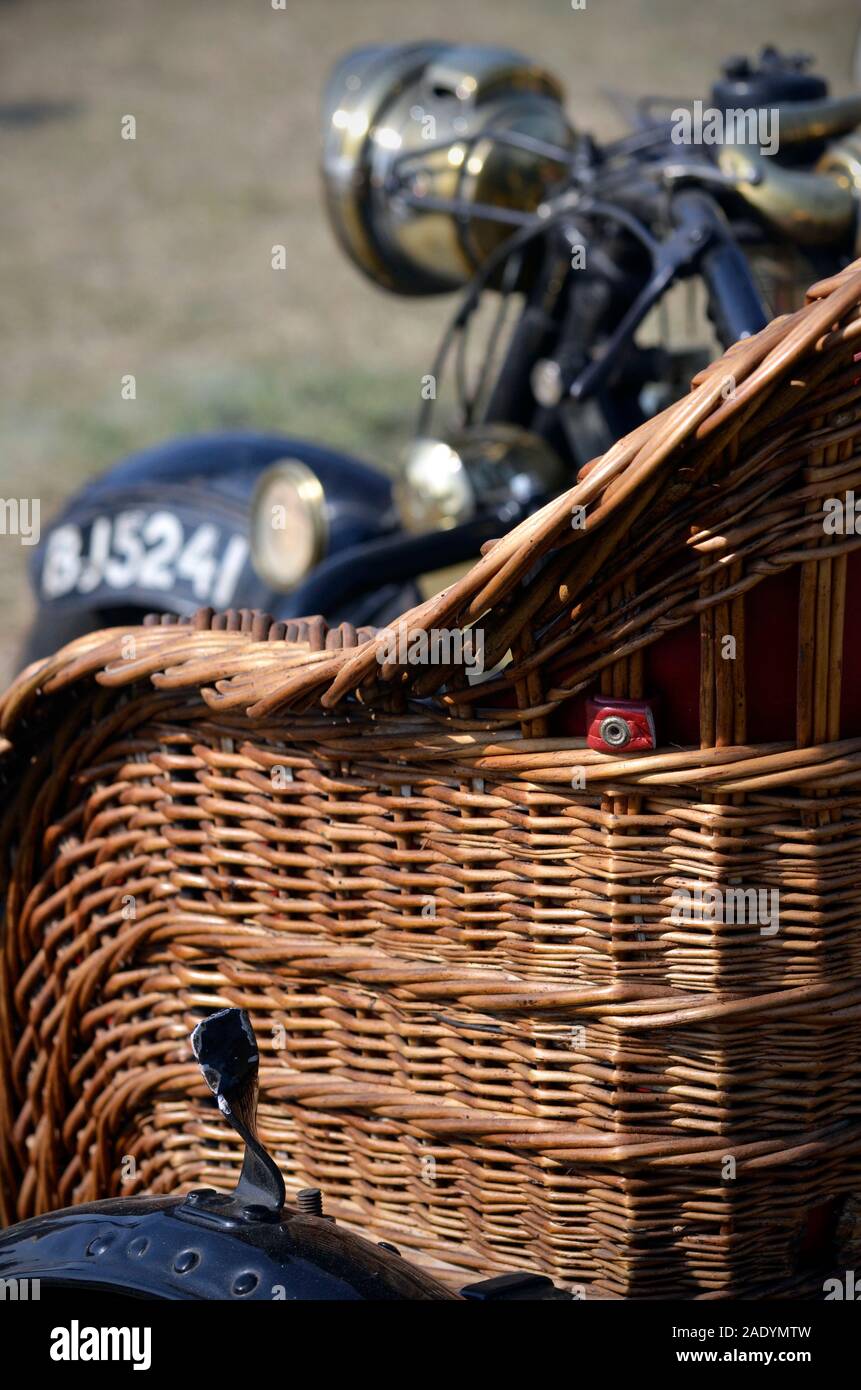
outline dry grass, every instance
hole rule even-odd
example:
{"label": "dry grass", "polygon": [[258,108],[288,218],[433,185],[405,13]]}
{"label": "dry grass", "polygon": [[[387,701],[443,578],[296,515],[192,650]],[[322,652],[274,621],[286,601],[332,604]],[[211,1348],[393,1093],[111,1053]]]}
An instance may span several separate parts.
{"label": "dry grass", "polygon": [[[45,516],[79,483],[125,451],[181,430],[251,424],[311,434],[367,453],[389,468],[412,423],[422,373],[450,304],[392,299],[363,281],[335,248],[324,219],[317,178],[318,106],[325,73],[345,47],[365,42],[435,36],[510,44],[549,64],[568,83],[571,110],[579,122],[604,135],[621,128],[601,89],[705,95],[720,57],[770,40],[815,52],[838,90],[846,88],[858,16],[854,0],[758,0],[696,6],[683,0],[587,0],[586,10],[573,12],[569,0],[412,0],[290,0],[282,13],[263,0],[0,0],[0,43],[7,59],[0,102],[0,299],[5,330],[0,433],[3,496],[39,495]],[[0,667],[8,675],[20,633],[29,618],[22,547],[7,537],[0,545],[0,587],[9,611],[0,642]],[[285,243],[290,265],[282,275],[269,268],[272,244]],[[137,401],[120,401],[120,377],[137,376]],[[120,139],[121,117],[136,115],[137,141]]]}

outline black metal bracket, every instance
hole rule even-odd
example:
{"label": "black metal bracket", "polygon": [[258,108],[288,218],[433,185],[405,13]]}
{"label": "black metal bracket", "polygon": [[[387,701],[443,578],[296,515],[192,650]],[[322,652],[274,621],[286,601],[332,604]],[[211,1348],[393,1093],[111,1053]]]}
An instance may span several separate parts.
{"label": "black metal bracket", "polygon": [[229,1008],[208,1016],[192,1031],[191,1044],[205,1080],[215,1096],[220,1111],[245,1143],[245,1154],[240,1178],[232,1194],[219,1194],[212,1189],[198,1189],[188,1194],[178,1213],[187,1219],[208,1224],[230,1225],[251,1220],[278,1222],[281,1218],[286,1198],[284,1182],[277,1165],[258,1138],[256,1123],[259,1057],[255,1035],[246,1010]]}

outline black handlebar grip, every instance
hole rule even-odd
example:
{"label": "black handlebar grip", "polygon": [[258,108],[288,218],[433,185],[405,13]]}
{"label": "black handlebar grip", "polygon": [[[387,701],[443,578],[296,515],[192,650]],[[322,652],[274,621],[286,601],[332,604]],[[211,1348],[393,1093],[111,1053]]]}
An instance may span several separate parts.
{"label": "black handlebar grip", "polygon": [[709,316],[722,345],[726,348],[739,339],[760,331],[767,324],[767,316],[747,258],[732,236],[731,230],[721,210],[710,196],[700,191],[687,190],[676,195],[674,203],[678,219],[704,238],[706,245],[699,259],[699,269],[707,290]]}
{"label": "black handlebar grip", "polygon": [[767,319],[762,302],[745,255],[733,241],[722,239],[703,253],[700,264],[701,273],[708,292],[709,314],[723,347],[728,347],[740,338],[750,336],[765,327]]}

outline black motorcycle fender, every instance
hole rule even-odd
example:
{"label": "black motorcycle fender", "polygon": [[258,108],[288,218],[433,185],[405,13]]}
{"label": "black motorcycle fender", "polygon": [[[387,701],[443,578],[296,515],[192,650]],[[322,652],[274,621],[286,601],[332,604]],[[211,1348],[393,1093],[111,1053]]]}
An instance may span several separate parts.
{"label": "black motorcycle fender", "polygon": [[[250,555],[249,521],[252,495],[264,471],[278,460],[300,460],[315,472],[323,487],[327,508],[328,557],[381,536],[392,523],[390,479],[353,456],[293,438],[255,433],[234,433],[175,440],[127,457],[75,495],[43,535],[32,559],[31,578],[40,610],[36,627],[67,630],[69,634],[112,622],[116,615],[154,610],[186,614],[203,605],[276,608],[279,597],[255,574]],[[124,565],[130,582],[118,583],[124,563],[105,564],[119,517],[132,515],[145,540],[154,540],[134,574]],[[186,543],[202,529],[211,551],[203,556],[213,584],[204,587],[194,572],[194,553],[188,557],[183,578],[178,536]],[[72,547],[58,568],[46,573],[46,559],[51,548]],[[165,561],[170,543],[174,548],[174,569]],[[92,554],[97,536],[101,554]]]}

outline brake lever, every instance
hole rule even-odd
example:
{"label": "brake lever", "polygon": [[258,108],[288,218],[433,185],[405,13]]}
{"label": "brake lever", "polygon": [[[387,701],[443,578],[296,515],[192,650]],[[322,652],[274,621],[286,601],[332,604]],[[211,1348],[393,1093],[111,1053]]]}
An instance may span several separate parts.
{"label": "brake lever", "polygon": [[[680,270],[695,267],[714,246],[735,250],[735,244],[722,229],[709,194],[692,192],[677,194],[674,205],[680,215],[680,223],[671,235],[662,241],[640,236],[652,256],[653,269],[649,279],[609,338],[600,358],[591,360],[567,386],[567,393],[576,401],[581,401],[598,391],[609,379],[620,356],[646,315],[665,291]],[[754,324],[754,329],[763,326],[761,308],[753,281],[740,287],[740,296],[743,302],[745,324]],[[566,392],[566,382],[562,381],[562,394]]]}
{"label": "brake lever", "polygon": [[707,246],[713,232],[702,224],[677,228],[668,238],[660,241],[649,238],[653,267],[649,280],[637,296],[611,335],[600,358],[593,359],[568,383],[563,382],[563,392],[577,401],[582,401],[605,385],[612,373],[623,350],[627,346],[646,315],[667,289],[678,271],[696,260]]}
{"label": "brake lever", "polygon": [[708,183],[731,191],[742,184],[753,185],[761,183],[763,177],[760,170],[752,168],[745,176],[728,174],[712,165],[700,162],[680,162],[673,164],[660,165],[660,174],[662,181],[669,186],[674,186],[680,182],[689,181],[699,184]]}

